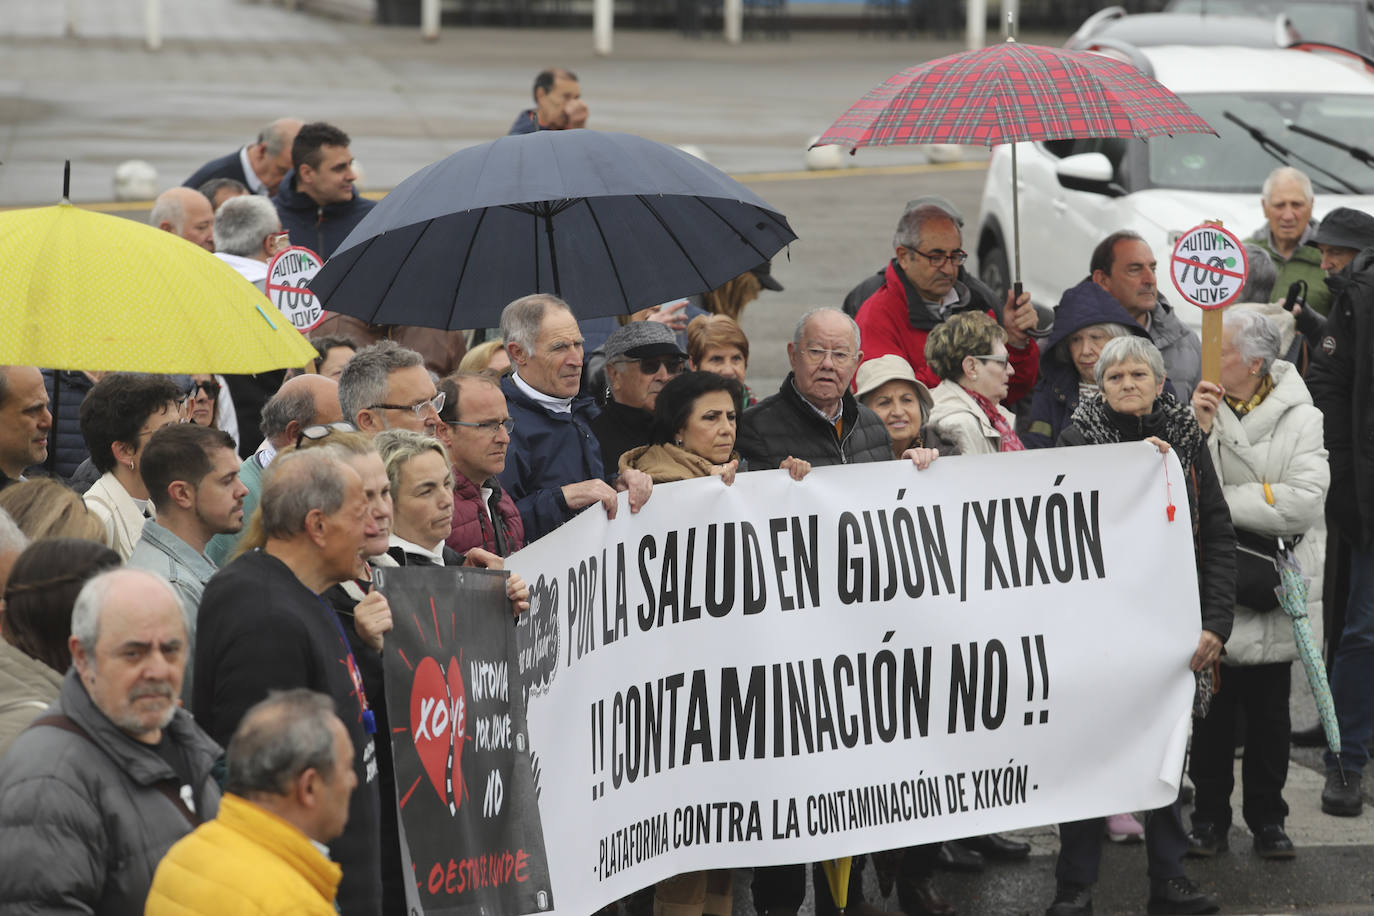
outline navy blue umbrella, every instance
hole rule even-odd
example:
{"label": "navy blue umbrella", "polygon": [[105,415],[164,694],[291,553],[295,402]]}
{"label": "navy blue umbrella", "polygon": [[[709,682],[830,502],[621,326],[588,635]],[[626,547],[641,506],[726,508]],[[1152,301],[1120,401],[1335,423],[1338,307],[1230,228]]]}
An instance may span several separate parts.
{"label": "navy blue umbrella", "polygon": [[309,284],[326,308],[373,323],[456,329],[495,326],[506,303],[524,295],[545,291],[566,299],[580,318],[620,314],[712,289],[765,261],[796,237],[784,216],[723,172],[680,150],[636,136],[581,129],[510,136],[458,152],[413,174],[369,212]]}

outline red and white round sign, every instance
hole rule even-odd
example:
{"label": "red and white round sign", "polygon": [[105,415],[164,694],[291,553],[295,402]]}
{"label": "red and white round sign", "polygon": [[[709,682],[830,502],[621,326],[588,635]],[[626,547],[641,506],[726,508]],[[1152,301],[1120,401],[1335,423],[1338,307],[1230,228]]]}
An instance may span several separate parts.
{"label": "red and white round sign", "polygon": [[291,246],[279,252],[269,262],[265,290],[268,297],[297,330],[304,334],[316,327],[324,320],[325,312],[317,297],[306,286],[323,265],[323,259],[310,249],[300,246]]}
{"label": "red and white round sign", "polygon": [[1216,225],[1204,224],[1190,229],[1180,237],[1172,252],[1169,268],[1175,287],[1186,300],[1205,310],[1217,309],[1229,304],[1239,296],[1248,274],[1248,259],[1243,245],[1234,234]]}

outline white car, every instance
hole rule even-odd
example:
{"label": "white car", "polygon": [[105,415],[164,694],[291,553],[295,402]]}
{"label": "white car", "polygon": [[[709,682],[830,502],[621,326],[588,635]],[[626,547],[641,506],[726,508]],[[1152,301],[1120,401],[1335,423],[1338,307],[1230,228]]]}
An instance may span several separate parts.
{"label": "white car", "polygon": [[[1130,60],[1186,101],[1220,133],[1134,139],[1080,139],[1017,144],[1021,280],[1035,303],[1053,307],[1066,289],[1087,277],[1091,251],[1102,238],[1119,229],[1135,230],[1147,241],[1160,265],[1158,286],[1186,324],[1199,328],[1202,311],[1184,302],[1169,278],[1167,262],[1179,235],[1206,220],[1217,219],[1243,239],[1265,223],[1259,199],[1263,179],[1279,164],[1292,164],[1307,173],[1315,184],[1315,218],[1341,205],[1374,213],[1374,168],[1331,146],[1293,131],[1294,124],[1374,154],[1374,78],[1356,61],[1300,50],[1229,47],[1125,47]],[[1010,145],[995,147],[984,187],[976,240],[977,274],[997,290],[1007,290],[1011,279],[1012,210]],[[1272,157],[1261,142],[1228,115],[1303,158]]]}

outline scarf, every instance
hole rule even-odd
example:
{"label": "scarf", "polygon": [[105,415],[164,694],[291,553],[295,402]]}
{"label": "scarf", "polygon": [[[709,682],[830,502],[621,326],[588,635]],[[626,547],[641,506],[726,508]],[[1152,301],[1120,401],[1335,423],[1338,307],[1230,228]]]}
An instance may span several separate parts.
{"label": "scarf", "polygon": [[1224,400],[1237,417],[1243,417],[1260,404],[1274,389],[1275,385],[1271,375],[1267,373],[1260,383],[1258,390],[1252,397],[1243,401],[1228,395],[1224,396]]}
{"label": "scarf", "polygon": [[1003,416],[995,403],[978,393],[968,388],[962,389],[976,402],[1000,436],[999,452],[1010,452],[1024,450],[1024,446],[1012,427]]}
{"label": "scarf", "polygon": [[1071,418],[1072,424],[1080,430],[1091,445],[1144,440],[1147,436],[1158,436],[1178,452],[1180,463],[1185,469],[1191,466],[1197,456],[1205,446],[1205,438],[1188,405],[1183,404],[1168,391],[1164,391],[1156,399],[1149,414],[1138,416],[1120,414],[1109,407],[1099,392],[1080,401]]}
{"label": "scarf", "polygon": [[[647,473],[655,484],[710,476],[713,464],[710,460],[671,443],[664,443],[632,449],[621,456],[620,469],[633,468]],[[731,460],[738,457],[738,453],[732,453]]]}

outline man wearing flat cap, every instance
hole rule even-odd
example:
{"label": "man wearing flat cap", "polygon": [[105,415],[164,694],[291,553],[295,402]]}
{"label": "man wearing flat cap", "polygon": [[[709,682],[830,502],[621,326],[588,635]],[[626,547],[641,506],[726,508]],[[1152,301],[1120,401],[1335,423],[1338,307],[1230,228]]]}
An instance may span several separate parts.
{"label": "man wearing flat cap", "polygon": [[1331,484],[1327,510],[1330,527],[1350,543],[1350,573],[1344,627],[1339,636],[1330,682],[1342,743],[1339,753],[1325,755],[1327,779],[1320,801],[1325,814],[1356,817],[1362,810],[1362,772],[1369,760],[1369,742],[1374,736],[1374,692],[1368,687],[1374,674],[1374,533],[1374,462],[1366,445],[1374,435],[1374,358],[1374,216],[1340,207],[1326,215],[1309,243],[1319,248],[1333,298],[1329,316],[1307,379],[1314,402],[1324,415],[1324,440],[1329,452]]}
{"label": "man wearing flat cap", "polygon": [[606,362],[606,378],[609,395],[601,413],[591,421],[591,427],[598,440],[605,465],[608,470],[618,467],[620,456],[630,449],[650,444],[653,412],[659,392],[667,382],[682,371],[687,355],[682,351],[672,330],[659,322],[637,321],[622,326],[611,335],[603,346]]}

